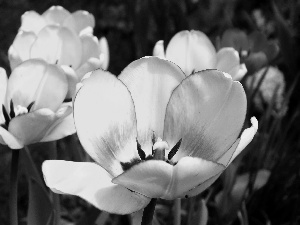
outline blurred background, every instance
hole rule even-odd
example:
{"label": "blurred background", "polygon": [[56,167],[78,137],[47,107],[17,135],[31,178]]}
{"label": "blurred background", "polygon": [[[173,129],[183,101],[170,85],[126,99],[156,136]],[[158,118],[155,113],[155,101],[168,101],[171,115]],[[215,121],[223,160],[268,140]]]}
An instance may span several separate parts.
{"label": "blurred background", "polygon": [[[257,116],[259,123],[259,131],[254,140],[213,186],[199,196],[182,201],[182,224],[250,224],[258,225],[262,224],[289,225],[300,224],[300,119],[299,115],[300,99],[300,85],[298,80],[300,75],[300,0],[275,1],[265,0],[261,1],[233,0],[81,0],[74,1],[36,0],[0,0],[0,65],[10,74],[7,52],[18,31],[21,16],[25,11],[34,10],[41,14],[53,5],[60,5],[71,12],[81,9],[89,11],[95,16],[96,22],[94,33],[98,38],[105,36],[108,41],[110,52],[110,62],[108,70],[117,76],[131,62],[141,57],[152,55],[153,47],[158,40],[164,40],[165,46],[176,33],[182,30],[200,30],[208,36],[217,49],[221,47],[224,33],[233,29],[232,47],[236,47],[247,67],[248,72],[242,81],[248,95],[248,116]],[[101,213],[79,198],[66,196],[62,196],[60,200],[62,212],[63,224],[73,224],[87,215],[98,218],[97,224],[129,224],[130,218]],[[0,146],[0,225],[8,224],[8,208],[10,152],[5,146]],[[25,176],[21,170],[19,185],[19,218],[26,224],[28,201],[28,186]],[[160,201],[157,206],[154,224],[172,224],[172,202]],[[40,149],[49,147],[42,144],[31,145],[34,162],[39,168],[43,160],[51,157],[48,152]],[[77,160],[69,147],[70,137],[57,142],[59,158]],[[240,41],[240,35],[249,40],[250,45],[244,49]],[[258,54],[266,54],[267,58],[263,63]],[[271,46],[279,47],[277,52],[270,53]],[[270,75],[271,68],[279,69]],[[259,53],[249,60],[250,54]],[[242,55],[246,49],[246,56]]]}

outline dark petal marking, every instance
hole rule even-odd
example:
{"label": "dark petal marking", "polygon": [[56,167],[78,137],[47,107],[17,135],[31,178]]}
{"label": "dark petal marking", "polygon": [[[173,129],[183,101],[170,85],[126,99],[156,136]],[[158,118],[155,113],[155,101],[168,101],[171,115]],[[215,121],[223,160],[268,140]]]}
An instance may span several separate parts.
{"label": "dark petal marking", "polygon": [[142,150],[141,146],[136,138],[137,146],[138,153],[139,155],[141,160],[145,160],[146,156],[144,151]]}
{"label": "dark petal marking", "polygon": [[30,112],[30,110],[35,102],[34,100],[33,102],[29,104],[27,108],[28,112]]}
{"label": "dark petal marking", "polygon": [[70,102],[72,102],[72,98],[66,98],[63,102],[65,103]]}
{"label": "dark petal marking", "polygon": [[168,154],[168,160],[171,160],[173,157],[177,152],[181,145],[182,139],[182,137],[170,151]]}
{"label": "dark petal marking", "polygon": [[141,159],[136,158],[132,159],[130,162],[126,162],[124,163],[125,162],[120,162],[121,165],[123,170],[125,171],[128,170],[135,165],[139,164],[139,163],[143,161],[139,160]]}
{"label": "dark petal marking", "polygon": [[5,120],[5,124],[7,127],[10,121],[10,118],[8,114],[4,105],[2,105],[2,109]]}
{"label": "dark petal marking", "polygon": [[11,98],[10,105],[10,117],[11,119],[15,117],[14,107],[12,99]]}

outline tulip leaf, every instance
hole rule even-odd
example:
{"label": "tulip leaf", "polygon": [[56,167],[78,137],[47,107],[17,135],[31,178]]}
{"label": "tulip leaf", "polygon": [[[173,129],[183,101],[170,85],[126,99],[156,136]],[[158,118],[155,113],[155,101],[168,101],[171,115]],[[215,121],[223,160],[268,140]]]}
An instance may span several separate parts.
{"label": "tulip leaf", "polygon": [[27,223],[31,225],[40,225],[42,224],[53,225],[54,212],[52,206],[48,193],[40,186],[39,182],[34,179],[33,177],[29,177],[28,181],[29,183],[29,204],[27,218]]}

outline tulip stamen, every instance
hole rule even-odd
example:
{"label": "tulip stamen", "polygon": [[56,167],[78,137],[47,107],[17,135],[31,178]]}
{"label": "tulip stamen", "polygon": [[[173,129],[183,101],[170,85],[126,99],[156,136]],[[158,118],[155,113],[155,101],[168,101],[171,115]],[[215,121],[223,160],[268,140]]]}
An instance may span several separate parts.
{"label": "tulip stamen", "polygon": [[35,102],[34,100],[33,102],[28,105],[27,110],[29,113],[30,111],[30,110]]}
{"label": "tulip stamen", "polygon": [[11,98],[10,105],[10,117],[11,119],[15,117],[14,107],[12,99]]}
{"label": "tulip stamen", "polygon": [[181,138],[170,151],[168,154],[168,160],[171,160],[175,154],[176,154],[180,147],[182,142],[182,138]]}
{"label": "tulip stamen", "polygon": [[154,155],[153,153],[154,159],[159,160],[164,160],[165,162],[165,150],[169,149],[168,143],[164,141],[163,142],[161,138],[157,138],[157,140],[153,146]]}
{"label": "tulip stamen", "polygon": [[146,159],[146,155],[142,148],[141,147],[141,146],[137,139],[136,138],[137,146],[137,150],[141,160],[145,160]]}

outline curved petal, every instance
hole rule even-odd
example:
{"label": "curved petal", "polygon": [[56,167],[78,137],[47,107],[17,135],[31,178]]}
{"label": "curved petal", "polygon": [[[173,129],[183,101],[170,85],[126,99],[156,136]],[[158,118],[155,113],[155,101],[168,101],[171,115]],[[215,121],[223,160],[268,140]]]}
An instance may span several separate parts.
{"label": "curved petal", "polygon": [[101,68],[101,63],[100,59],[95,58],[91,58],[89,59],[76,70],[76,73],[79,81],[83,78],[86,73],[93,71],[97,69]]}
{"label": "curved petal", "polygon": [[28,32],[32,32],[36,34],[36,36],[39,32],[41,30],[47,25],[46,21],[41,15],[34,11],[26,11],[21,17],[21,27],[18,29],[20,30]]}
{"label": "curved petal", "polygon": [[252,117],[251,120],[252,125],[251,127],[244,130],[240,138],[240,141],[228,164],[229,165],[241,152],[252,140],[258,129],[258,122],[256,118],[254,117]]}
{"label": "curved petal", "polygon": [[80,37],[82,44],[82,60],[81,64],[85,63],[86,61],[92,57],[97,58],[99,58],[100,54],[99,46],[99,42],[97,38],[91,34],[81,35]]}
{"label": "curved petal", "polygon": [[164,42],[163,40],[160,40],[157,42],[156,43],[153,50],[153,56],[159,57],[161,58],[165,58]]}
{"label": "curved petal", "polygon": [[129,214],[144,208],[150,201],[150,199],[137,193],[131,191],[119,185],[111,183],[111,177],[104,169],[94,163],[82,162],[76,162],[57,160],[50,160],[44,162],[42,166],[45,181],[48,187],[53,191],[60,194],[67,194],[76,195],[86,200],[101,210],[111,213],[122,214]]}
{"label": "curved petal", "polygon": [[120,162],[129,162],[135,158],[139,158],[137,150],[136,135],[136,120],[134,106],[129,92],[123,83],[119,81],[116,77],[108,72],[100,70],[96,70],[91,74],[89,78],[84,79],[74,99],[74,119],[79,139],[84,148],[93,159],[97,162],[112,175],[116,176],[123,172]]}
{"label": "curved petal", "polygon": [[208,179],[224,170],[225,166],[198,158],[186,157],[180,160],[175,166],[173,166],[163,161],[157,160],[151,160],[137,164],[130,169],[119,176],[113,179],[114,183],[127,187],[129,189],[142,194],[151,198],[161,198],[171,200],[183,195],[182,194]]}
{"label": "curved petal", "polygon": [[118,78],[126,85],[130,92],[134,102],[137,120],[138,139],[142,148],[146,153],[146,155],[152,154],[152,136],[154,131],[156,137],[162,137],[165,113],[166,107],[172,92],[185,77],[185,76],[178,66],[168,61],[155,57],[151,57],[147,58],[142,58],[133,62],[126,67]]}
{"label": "curved petal", "polygon": [[226,167],[228,166],[231,159],[240,141],[240,138],[238,138],[228,150],[221,156],[216,160],[217,162],[225,166]]}
{"label": "curved petal", "polygon": [[78,35],[82,30],[83,30],[88,27],[94,28],[95,26],[95,20],[94,16],[90,13],[84,10],[79,10],[72,13],[72,16],[76,23],[76,27]]}
{"label": "curved petal", "polygon": [[45,19],[49,26],[50,25],[63,25],[64,22],[67,17],[71,15],[71,13],[67,10],[65,9],[61,6],[52,6],[42,14],[43,18]]}
{"label": "curved petal", "polygon": [[105,37],[101,37],[99,41],[100,56],[101,64],[101,68],[105,70],[108,68],[110,56],[109,51],[109,46],[106,38]]}
{"label": "curved petal", "polygon": [[23,145],[27,145],[38,142],[43,139],[51,125],[53,124],[61,118],[62,114],[56,114],[49,109],[44,108],[13,118],[10,122],[8,127],[8,131],[20,141]]}
{"label": "curved petal", "polygon": [[67,136],[74,134],[76,131],[74,123],[74,121],[72,113],[72,108],[71,103],[64,103],[61,108],[57,111],[55,116],[58,118],[48,129],[42,140],[39,142],[46,142],[51,141],[58,140]]}
{"label": "curved petal", "polygon": [[34,103],[30,111],[43,108],[48,108],[55,112],[59,108],[66,96],[68,88],[67,78],[61,69],[54,65],[47,64],[44,60],[32,59],[27,61],[26,61],[14,69],[8,81],[8,85],[6,99],[6,105],[8,106],[12,98],[15,107],[19,105],[27,108],[33,101]]}
{"label": "curved petal", "polygon": [[31,50],[31,55],[30,53],[31,58],[41,58],[48,62],[48,63],[55,64],[72,66],[75,70],[79,66],[81,62],[82,50],[82,45],[80,40],[78,36],[67,28],[51,25],[53,26],[48,26],[41,30],[36,40],[33,44]]}
{"label": "curved petal", "polygon": [[159,198],[165,194],[171,182],[172,178],[173,166],[161,160],[147,160],[149,161],[144,161],[132,167],[131,168],[112,180],[113,183],[121,185],[133,191],[141,194],[151,198]]}
{"label": "curved petal", "polygon": [[20,31],[16,36],[13,43],[10,47],[8,51],[8,55],[10,63],[10,66],[12,70],[22,62],[30,58],[30,50],[32,45],[36,39],[36,35],[32,32],[28,32]]}
{"label": "curved petal", "polygon": [[72,99],[74,94],[75,94],[76,86],[77,84],[80,80],[77,75],[75,71],[71,67],[64,65],[60,66],[65,73],[68,81],[68,92],[66,96],[66,99]]}
{"label": "curved petal", "polygon": [[0,125],[0,143],[4,145],[8,145],[9,148],[14,149],[22,149],[24,146],[24,144],[22,143],[8,131],[2,127]]}
{"label": "curved petal", "polygon": [[172,160],[176,162],[182,157],[187,156],[199,157],[211,161],[215,161],[229,149],[238,137],[242,128],[245,119],[246,111],[246,96],[242,85],[238,82],[234,82],[229,75],[216,70],[209,70],[196,73],[187,78],[174,90],[167,107],[164,132],[164,140],[168,142],[171,148],[182,138],[181,146],[175,155]]}
{"label": "curved petal", "polygon": [[213,45],[209,39],[203,32],[197,31],[191,30],[193,31],[182,31],[176,34],[170,41],[167,47],[166,52],[166,58],[176,64],[184,71],[186,75],[191,75],[195,70],[195,72],[207,69],[216,69],[216,51]]}

